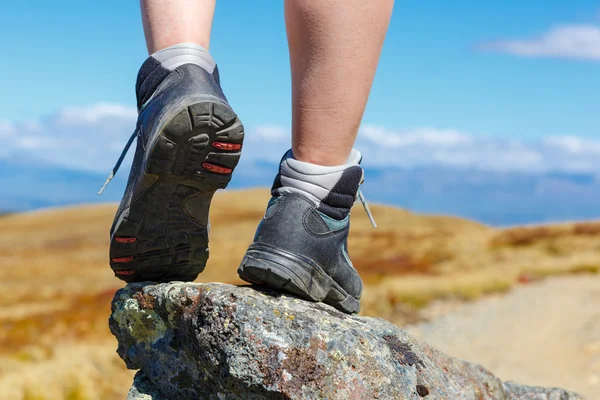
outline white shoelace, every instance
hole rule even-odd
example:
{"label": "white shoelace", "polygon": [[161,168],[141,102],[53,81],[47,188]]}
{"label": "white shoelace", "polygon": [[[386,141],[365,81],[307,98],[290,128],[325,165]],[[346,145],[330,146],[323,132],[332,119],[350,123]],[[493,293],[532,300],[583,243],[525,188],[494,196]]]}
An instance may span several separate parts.
{"label": "white shoelace", "polygon": [[137,136],[137,128],[132,134],[129,139],[116,163],[104,184],[99,191],[97,195],[102,195],[102,194],[110,182],[114,177],[120,167],[122,162],[126,155],[134,140]]}
{"label": "white shoelace", "polygon": [[365,197],[364,196],[359,187],[357,194],[358,197],[361,202],[366,213],[371,223],[374,228],[377,228],[377,225],[371,212]]}
{"label": "white shoelace", "polygon": [[[102,195],[102,194],[108,185],[112,180],[119,169],[121,165],[133,142],[137,136],[137,128],[132,134],[129,139],[119,157],[116,163],[104,184],[99,191],[97,195]],[[357,197],[361,202],[366,213],[373,227],[377,229],[377,225],[371,212],[367,201],[359,187],[357,193]],[[361,184],[365,181],[363,177]]]}

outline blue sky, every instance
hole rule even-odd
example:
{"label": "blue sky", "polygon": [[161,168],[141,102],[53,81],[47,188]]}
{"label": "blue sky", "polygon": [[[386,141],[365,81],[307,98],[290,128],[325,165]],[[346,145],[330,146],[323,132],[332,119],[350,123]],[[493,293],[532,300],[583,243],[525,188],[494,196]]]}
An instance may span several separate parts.
{"label": "blue sky", "polygon": [[[556,168],[556,160],[580,170],[599,168],[600,84],[600,2],[584,0],[509,2],[500,0],[443,2],[439,1],[398,0],[396,6],[360,136],[366,139],[392,135],[408,160],[430,156],[432,162],[485,167]],[[119,0],[47,2],[39,0],[1,3],[0,43],[5,54],[0,68],[4,96],[0,96],[0,137],[19,137],[20,147],[0,149],[0,157],[46,157],[44,144],[55,139],[54,148],[75,146],[72,142],[97,139],[97,167],[107,168],[133,127],[134,85],[137,70],[146,57],[138,3]],[[218,1],[211,50],[219,65],[226,93],[251,134],[284,136],[290,124],[290,83],[282,1]],[[89,158],[83,157],[67,165],[82,169]],[[79,111],[90,118],[70,118]],[[435,145],[440,152],[433,154],[427,146]],[[367,149],[372,156],[378,156],[377,149]],[[115,127],[115,116],[123,123]],[[63,158],[44,160],[59,163]]]}

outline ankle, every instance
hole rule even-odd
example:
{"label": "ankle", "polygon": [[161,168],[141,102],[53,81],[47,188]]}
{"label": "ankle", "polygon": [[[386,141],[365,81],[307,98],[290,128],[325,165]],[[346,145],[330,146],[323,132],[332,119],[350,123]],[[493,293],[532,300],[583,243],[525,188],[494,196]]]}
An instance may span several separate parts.
{"label": "ankle", "polygon": [[315,149],[313,145],[311,149],[304,146],[294,146],[293,153],[294,159],[299,161],[321,166],[340,166],[346,164],[349,156],[351,151],[345,152]]}

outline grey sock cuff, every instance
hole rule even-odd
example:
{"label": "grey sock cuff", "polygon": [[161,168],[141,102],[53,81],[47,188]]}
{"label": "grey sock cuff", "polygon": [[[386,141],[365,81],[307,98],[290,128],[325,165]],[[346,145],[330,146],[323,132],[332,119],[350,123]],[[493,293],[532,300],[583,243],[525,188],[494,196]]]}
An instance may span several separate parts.
{"label": "grey sock cuff", "polygon": [[354,149],[351,154],[346,164],[338,166],[322,166],[301,161],[294,159],[291,150],[285,155],[280,165],[279,178],[283,190],[289,189],[302,191],[311,195],[316,200],[320,201],[326,198],[334,188],[340,181],[348,169],[354,167],[358,167],[362,157],[360,152]]}
{"label": "grey sock cuff", "polygon": [[351,165],[359,165],[362,158],[361,152],[356,149],[352,149],[350,155],[345,164],[338,166],[324,166],[296,160],[293,156],[293,153],[290,149],[286,154],[283,161],[285,161],[296,170],[307,175],[322,175],[330,173],[339,172],[344,170]]}
{"label": "grey sock cuff", "polygon": [[208,73],[212,74],[215,68],[216,63],[208,51],[203,47],[194,43],[180,43],[168,47],[157,52],[150,56],[161,63],[161,66],[171,71],[182,65],[191,63],[199,66],[206,70]]}

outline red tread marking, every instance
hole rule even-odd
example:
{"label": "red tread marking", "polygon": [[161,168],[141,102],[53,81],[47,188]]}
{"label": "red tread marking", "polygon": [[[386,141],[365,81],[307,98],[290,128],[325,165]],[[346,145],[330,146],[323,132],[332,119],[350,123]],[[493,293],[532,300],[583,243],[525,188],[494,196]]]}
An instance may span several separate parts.
{"label": "red tread marking", "polygon": [[122,275],[131,275],[135,274],[136,271],[134,270],[118,270],[120,271],[115,271],[115,274]]}
{"label": "red tread marking", "polygon": [[212,145],[215,148],[220,150],[231,151],[238,150],[243,146],[240,144],[231,143],[223,142],[213,142]]}
{"label": "red tread marking", "polygon": [[231,168],[224,167],[217,165],[205,162],[206,163],[202,163],[202,167],[207,170],[215,173],[224,174],[228,174],[232,172]]}
{"label": "red tread marking", "polygon": [[112,261],[118,263],[126,263],[130,262],[134,260],[134,256],[129,256],[125,257],[113,258]]}
{"label": "red tread marking", "polygon": [[137,238],[133,237],[115,237],[115,241],[121,243],[132,243],[137,241]]}

